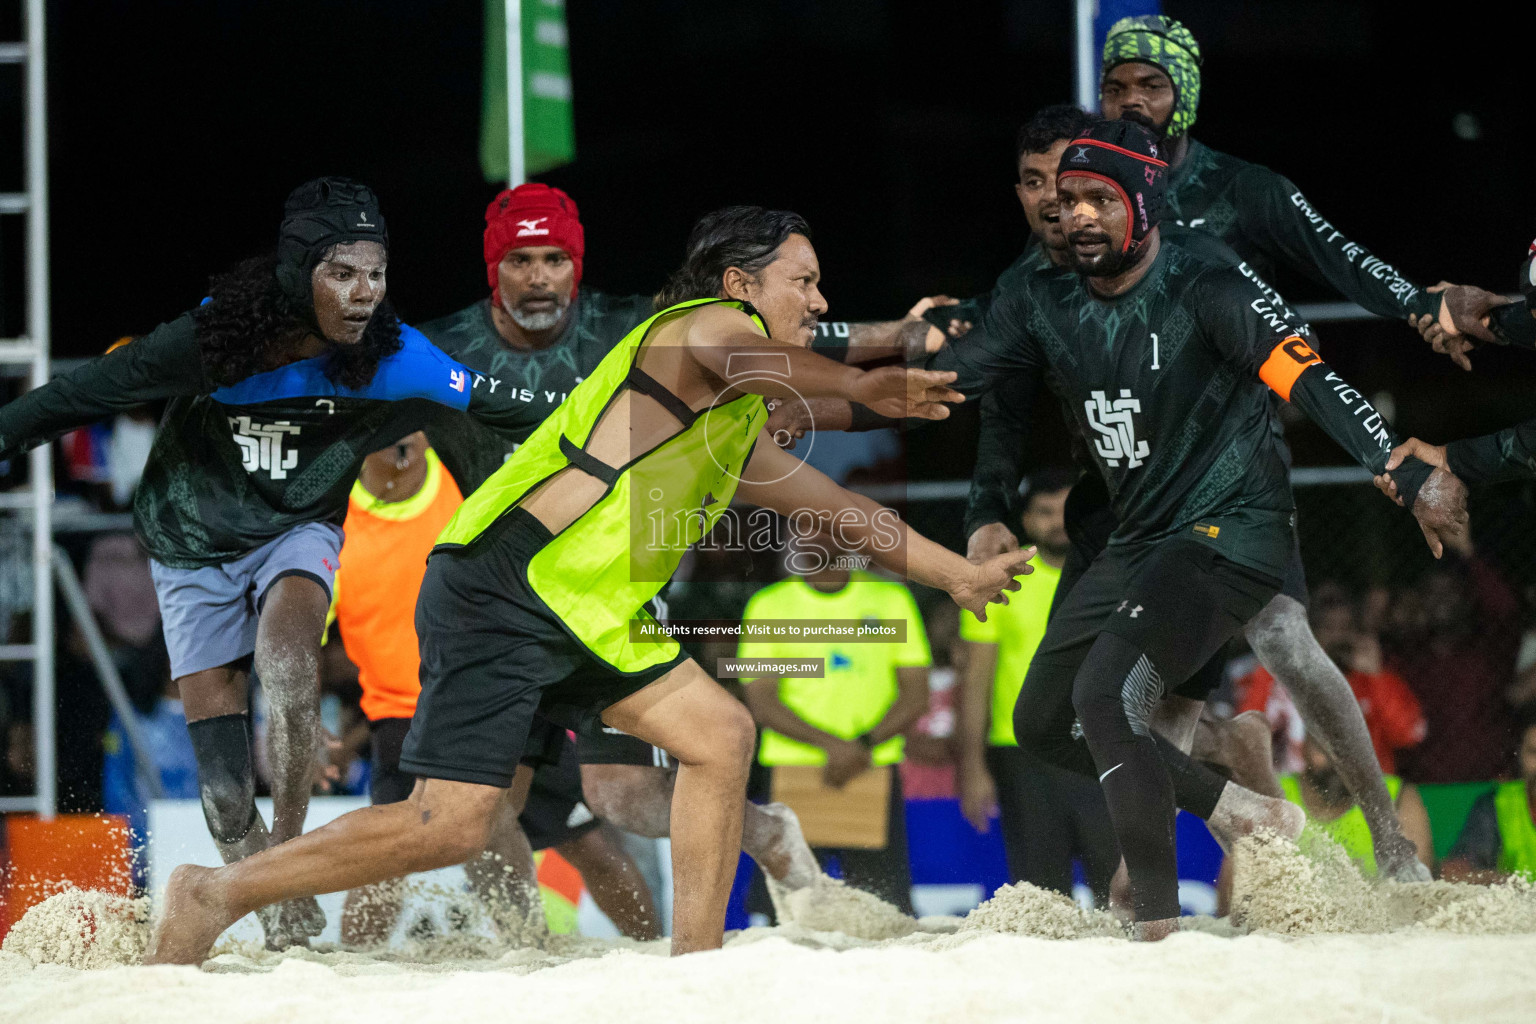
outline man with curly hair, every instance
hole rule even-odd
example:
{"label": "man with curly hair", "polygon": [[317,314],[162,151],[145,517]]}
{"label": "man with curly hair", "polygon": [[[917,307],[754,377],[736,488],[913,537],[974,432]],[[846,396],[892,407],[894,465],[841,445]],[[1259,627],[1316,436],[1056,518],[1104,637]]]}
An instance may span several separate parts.
{"label": "man with curly hair", "polygon": [[[416,429],[434,403],[478,414],[502,398],[471,386],[472,373],[396,318],[386,298],[387,230],[372,190],[342,178],[321,178],[299,186],[287,199],[276,252],[248,260],[216,278],[203,304],[144,336],[0,408],[0,457],[9,457],[118,410],[165,398],[170,400],[135,499],[135,528],[149,555],[173,671],[186,707],[206,821],[226,864],[301,833],[314,773],[318,726],[319,655],[350,489],[367,454]],[[271,832],[256,811],[248,689],[253,669],[269,701],[274,811]],[[312,899],[262,911],[268,946],[280,948],[319,934],[325,920]]]}

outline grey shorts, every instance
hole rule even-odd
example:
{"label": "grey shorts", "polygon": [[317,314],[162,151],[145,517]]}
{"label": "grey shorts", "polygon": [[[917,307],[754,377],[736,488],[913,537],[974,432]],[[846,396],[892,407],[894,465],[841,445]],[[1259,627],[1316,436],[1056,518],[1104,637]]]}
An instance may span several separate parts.
{"label": "grey shorts", "polygon": [[239,661],[254,652],[259,611],[271,586],[285,576],[301,576],[314,580],[330,595],[343,537],[342,528],[329,523],[306,523],[295,527],[244,556],[223,564],[194,569],[178,569],[149,560],[174,679]]}

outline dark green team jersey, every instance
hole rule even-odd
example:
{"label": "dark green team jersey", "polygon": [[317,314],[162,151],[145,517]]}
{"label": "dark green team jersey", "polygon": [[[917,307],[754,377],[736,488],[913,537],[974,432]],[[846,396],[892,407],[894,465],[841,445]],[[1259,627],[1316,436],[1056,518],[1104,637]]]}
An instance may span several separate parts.
{"label": "dark green team jersey", "polygon": [[170,399],[134,499],[135,529],[152,558],[179,569],[215,565],[240,557],[303,522],[343,522],[349,493],[366,455],[420,428],[434,407],[495,411],[502,398],[470,388],[471,371],[445,355],[416,330],[401,324],[401,350],[382,360],[371,382],[360,390],[338,387],[325,376],[326,356],[295,362],[218,389],[207,378],[191,313],[0,407],[0,456],[8,456],[46,442],[75,427],[151,401]]}
{"label": "dark green team jersey", "polygon": [[[1220,261],[1231,261],[1265,290],[1270,304],[1296,319],[1277,292],[1263,281],[1283,267],[1330,286],[1374,314],[1391,318],[1437,313],[1439,297],[1426,292],[1358,244],[1348,240],[1313,208],[1293,183],[1273,171],[1217,151],[1191,139],[1185,158],[1171,171],[1160,228],[1163,238]],[[1024,425],[1020,413],[1029,403],[1018,382],[1004,380],[981,400],[982,427],[964,526],[966,537],[985,523],[1011,521],[1011,498],[1016,492],[1022,470]],[[977,324],[1000,295],[1029,273],[1066,273],[1051,265],[1041,246],[1035,244],[1000,276],[992,292],[951,307],[930,311],[928,319],[942,330],[953,316]],[[1497,451],[1519,451],[1519,438],[1499,434]],[[1478,449],[1479,466],[1495,456],[1492,437]],[[1296,321],[1299,333],[1311,340],[1306,325]],[[1283,439],[1281,423],[1274,417],[1274,430]],[[1220,251],[1209,246],[1211,239],[1223,243]],[[1289,450],[1282,445],[1282,454],[1289,463]]]}
{"label": "dark green team jersey", "polygon": [[553,344],[541,350],[518,350],[507,344],[494,328],[489,298],[421,326],[422,333],[451,357],[474,370],[473,391],[498,398],[494,411],[473,417],[448,410],[436,411],[426,429],[432,444],[466,495],[476,489],[563,401],[629,331],[655,313],[650,297],[640,296],[615,297],[590,289],[581,289],[567,314],[567,327]]}
{"label": "dark green team jersey", "polygon": [[[1013,500],[1022,477],[1029,413],[1034,397],[1033,383],[1014,373],[996,381],[981,397],[977,453],[963,526],[965,537],[987,523],[1014,521]],[[985,295],[928,313],[929,322],[946,324],[953,308],[962,310],[962,319],[978,324],[1000,296],[1025,289],[1027,282],[1039,276],[1072,276],[1074,272],[1053,263],[1043,245],[1031,245],[998,279],[993,289]],[[1310,327],[1286,304],[1283,298],[1222,242],[1209,235],[1189,234],[1181,239],[1181,248],[1207,260],[1235,267],[1261,291],[1267,300],[1304,338],[1311,339]],[[1272,395],[1270,424],[1288,469],[1291,457],[1278,411],[1279,401]],[[1072,459],[1087,471],[1097,470],[1080,435],[1072,434]],[[1071,424],[1071,410],[1064,407],[1064,418]]]}
{"label": "dark green team jersey", "polygon": [[1440,301],[1359,244],[1348,239],[1312,206],[1294,183],[1270,169],[1238,159],[1190,140],[1185,158],[1170,171],[1161,224],[1165,238],[1179,239],[1181,231],[1205,233],[1220,238],[1263,277],[1273,280],[1278,268],[1299,271],[1379,316],[1393,318],[1437,313]]}
{"label": "dark green team jersey", "polygon": [[[977,327],[928,361],[929,368],[958,371],[957,389],[974,396],[1014,374],[1030,390],[1042,380],[1061,399],[1094,464],[1105,479],[1121,525],[1111,543],[1135,543],[1188,534],[1209,543],[1233,560],[1279,577],[1289,554],[1292,507],[1286,460],[1271,424],[1270,394],[1259,373],[1303,369],[1278,385],[1358,461],[1380,472],[1395,439],[1379,413],[1305,347],[1303,322],[1269,299],[1269,291],[1236,266],[1199,255],[1165,240],[1145,277],[1126,294],[1108,300],[1092,295],[1084,278],[1056,270],[1023,275],[992,304]],[[1411,469],[1413,493],[1424,474]]]}

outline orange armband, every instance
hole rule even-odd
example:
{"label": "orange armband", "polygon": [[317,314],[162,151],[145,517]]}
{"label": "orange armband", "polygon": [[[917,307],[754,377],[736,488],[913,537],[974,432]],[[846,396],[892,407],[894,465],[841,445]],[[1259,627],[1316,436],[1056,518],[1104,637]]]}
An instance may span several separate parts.
{"label": "orange armband", "polygon": [[1260,379],[1283,399],[1289,403],[1292,389],[1296,381],[1307,368],[1323,362],[1301,337],[1293,335],[1287,338],[1273,349],[1259,372]]}

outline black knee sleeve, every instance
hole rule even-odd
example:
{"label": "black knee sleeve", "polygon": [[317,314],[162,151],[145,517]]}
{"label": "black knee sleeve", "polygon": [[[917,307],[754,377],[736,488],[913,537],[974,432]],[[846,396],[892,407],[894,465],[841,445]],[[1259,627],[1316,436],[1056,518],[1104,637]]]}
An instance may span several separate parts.
{"label": "black knee sleeve", "polygon": [[250,720],[246,714],[231,714],[188,723],[188,729],[199,772],[199,790],[206,822],[215,840],[225,844],[237,842],[248,834],[256,820],[255,787]]}
{"label": "black knee sleeve", "polygon": [[1089,744],[1131,740],[1132,736],[1151,737],[1151,714],[1163,693],[1163,684],[1156,667],[1138,646],[1115,634],[1104,633],[1099,636],[1077,676],[1073,686],[1072,701]]}
{"label": "black knee sleeve", "polygon": [[1136,920],[1154,920],[1180,916],[1174,832],[1175,795],[1172,782],[1152,736],[1148,720],[1163,688],[1155,666],[1138,646],[1116,635],[1100,634],[1074,682],[1073,701],[1095,764],[1129,877]]}

